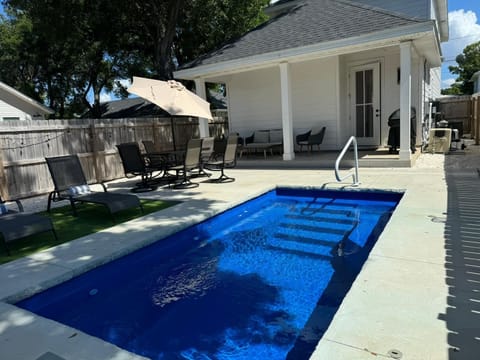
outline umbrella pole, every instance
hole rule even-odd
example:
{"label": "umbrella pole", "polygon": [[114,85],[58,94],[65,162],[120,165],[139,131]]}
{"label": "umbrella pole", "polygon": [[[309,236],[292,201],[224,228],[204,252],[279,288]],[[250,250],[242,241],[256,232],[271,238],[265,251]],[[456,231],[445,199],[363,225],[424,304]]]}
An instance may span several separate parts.
{"label": "umbrella pole", "polygon": [[171,126],[172,136],[173,148],[175,152],[177,150],[176,147],[175,135],[174,124],[173,117],[170,118],[171,122]]}

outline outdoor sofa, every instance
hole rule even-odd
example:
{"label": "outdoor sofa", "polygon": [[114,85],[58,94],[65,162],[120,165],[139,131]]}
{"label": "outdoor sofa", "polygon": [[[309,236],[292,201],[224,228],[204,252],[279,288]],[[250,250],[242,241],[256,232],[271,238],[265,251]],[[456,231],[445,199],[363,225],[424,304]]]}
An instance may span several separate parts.
{"label": "outdoor sofa", "polygon": [[283,142],[283,133],[282,129],[272,129],[268,130],[255,130],[251,136],[245,138],[244,145],[241,152],[240,156],[242,156],[244,151],[251,152],[263,151],[264,157],[266,160],[267,150],[273,156],[273,149],[281,149]]}

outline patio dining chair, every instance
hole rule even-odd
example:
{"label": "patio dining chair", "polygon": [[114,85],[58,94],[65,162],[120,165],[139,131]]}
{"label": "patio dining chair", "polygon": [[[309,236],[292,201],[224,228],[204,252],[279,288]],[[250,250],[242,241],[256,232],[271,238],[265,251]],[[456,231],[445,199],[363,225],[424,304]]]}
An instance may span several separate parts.
{"label": "patio dining chair", "polygon": [[200,185],[197,183],[191,182],[192,171],[200,169],[200,165],[201,161],[200,159],[202,146],[202,139],[190,139],[188,142],[185,157],[183,164],[171,167],[168,169],[176,172],[177,181],[173,186],[174,189],[185,188],[197,187]]}
{"label": "patio dining chair", "polygon": [[0,234],[6,250],[7,254],[10,255],[10,249],[8,245],[12,241],[40,233],[52,231],[56,241],[58,239],[56,233],[50,218],[45,216],[34,214],[25,213],[23,206],[19,200],[15,200],[17,210],[9,209],[9,202],[4,201],[0,196]]}
{"label": "patio dining chair", "polygon": [[62,156],[45,158],[54,184],[54,190],[49,194],[48,199],[47,211],[50,212],[52,202],[67,200],[71,203],[74,216],[78,216],[76,206],[77,203],[90,203],[99,204],[105,206],[115,220],[114,214],[123,210],[135,207],[139,207],[143,214],[143,208],[138,197],[130,194],[123,194],[107,192],[107,188],[104,183],[99,183],[103,188],[103,192],[95,191],[91,190],[85,176],[79,159],[77,155]]}
{"label": "patio dining chair", "polygon": [[206,176],[208,177],[212,175],[208,173],[204,170],[204,165],[209,162],[214,154],[214,150],[215,138],[213,137],[204,137],[206,138],[202,138],[202,144],[200,158],[200,167],[197,176]]}
{"label": "patio dining chair", "polygon": [[155,147],[154,142],[150,140],[144,140],[142,141],[145,151],[145,157],[147,161],[149,167],[152,168],[162,170],[165,168],[167,159],[163,155],[159,153]]}
{"label": "patio dining chair", "polygon": [[129,142],[116,145],[121,160],[125,175],[128,178],[139,176],[141,177],[141,181],[135,184],[136,186],[130,190],[133,192],[146,192],[155,190],[157,187],[153,180],[153,171],[163,171],[165,164],[163,163],[155,163],[153,167],[146,157],[141,154],[138,143],[134,142]]}
{"label": "patio dining chair", "polygon": [[221,174],[219,178],[209,180],[209,182],[221,183],[226,182],[232,182],[236,179],[226,176],[224,172],[225,168],[232,168],[236,166],[236,158],[238,142],[238,135],[232,134],[227,137],[227,142],[224,153],[220,160],[211,161],[204,166],[210,170],[220,170]]}

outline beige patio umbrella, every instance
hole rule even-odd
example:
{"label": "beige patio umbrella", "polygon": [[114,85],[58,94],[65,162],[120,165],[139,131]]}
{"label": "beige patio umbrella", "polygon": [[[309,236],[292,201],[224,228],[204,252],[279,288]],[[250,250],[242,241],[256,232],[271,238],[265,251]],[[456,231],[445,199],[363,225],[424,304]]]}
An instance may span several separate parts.
{"label": "beige patio umbrella", "polygon": [[[128,92],[139,96],[155,104],[173,116],[188,116],[199,117],[208,119],[212,119],[209,103],[194,93],[188,90],[180,83],[173,80],[165,81],[151,79],[140,77],[133,77],[133,83],[127,90]],[[171,117],[171,124],[174,150],[176,148],[173,121]]]}
{"label": "beige patio umbrella", "polygon": [[210,108],[210,104],[199,96],[188,90],[180,83],[172,80],[167,81],[163,81],[139,77],[133,77],[133,84],[128,88],[128,92],[139,96],[157,105],[166,111],[171,115],[176,116],[191,116],[212,119]]}

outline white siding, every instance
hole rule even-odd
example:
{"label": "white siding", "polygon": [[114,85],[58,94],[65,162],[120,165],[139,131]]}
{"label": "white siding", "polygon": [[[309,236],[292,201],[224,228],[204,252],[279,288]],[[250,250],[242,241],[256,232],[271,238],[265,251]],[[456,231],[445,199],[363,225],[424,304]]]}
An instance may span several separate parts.
{"label": "white siding", "polygon": [[[336,58],[327,59],[291,64],[293,122],[294,134],[298,134],[315,126],[327,126],[323,149],[337,149],[337,81]],[[239,132],[241,136],[250,136],[255,129],[282,128],[280,82],[280,71],[278,66],[271,68],[233,75],[228,82],[229,100],[230,131]]]}
{"label": "white siding", "polygon": [[266,69],[249,72],[233,75],[228,82],[229,104],[229,115],[231,131],[239,132],[241,136],[249,136],[256,129],[282,128],[281,114],[280,91],[280,80],[279,69],[276,67]]}
{"label": "white siding", "polygon": [[440,67],[430,68],[430,86],[431,90],[430,95],[432,99],[434,99],[438,98],[441,94],[441,69]]}
{"label": "white siding", "polygon": [[30,120],[32,119],[30,115],[12,106],[1,100],[0,101],[0,121],[3,121],[5,117],[6,118],[14,118],[16,117],[20,119],[18,120]]}
{"label": "white siding", "polygon": [[412,17],[416,17],[424,19],[427,19],[431,18],[430,13],[432,0],[356,0],[354,1],[358,2],[363,3],[367,5],[378,7],[390,11],[402,13]]}

